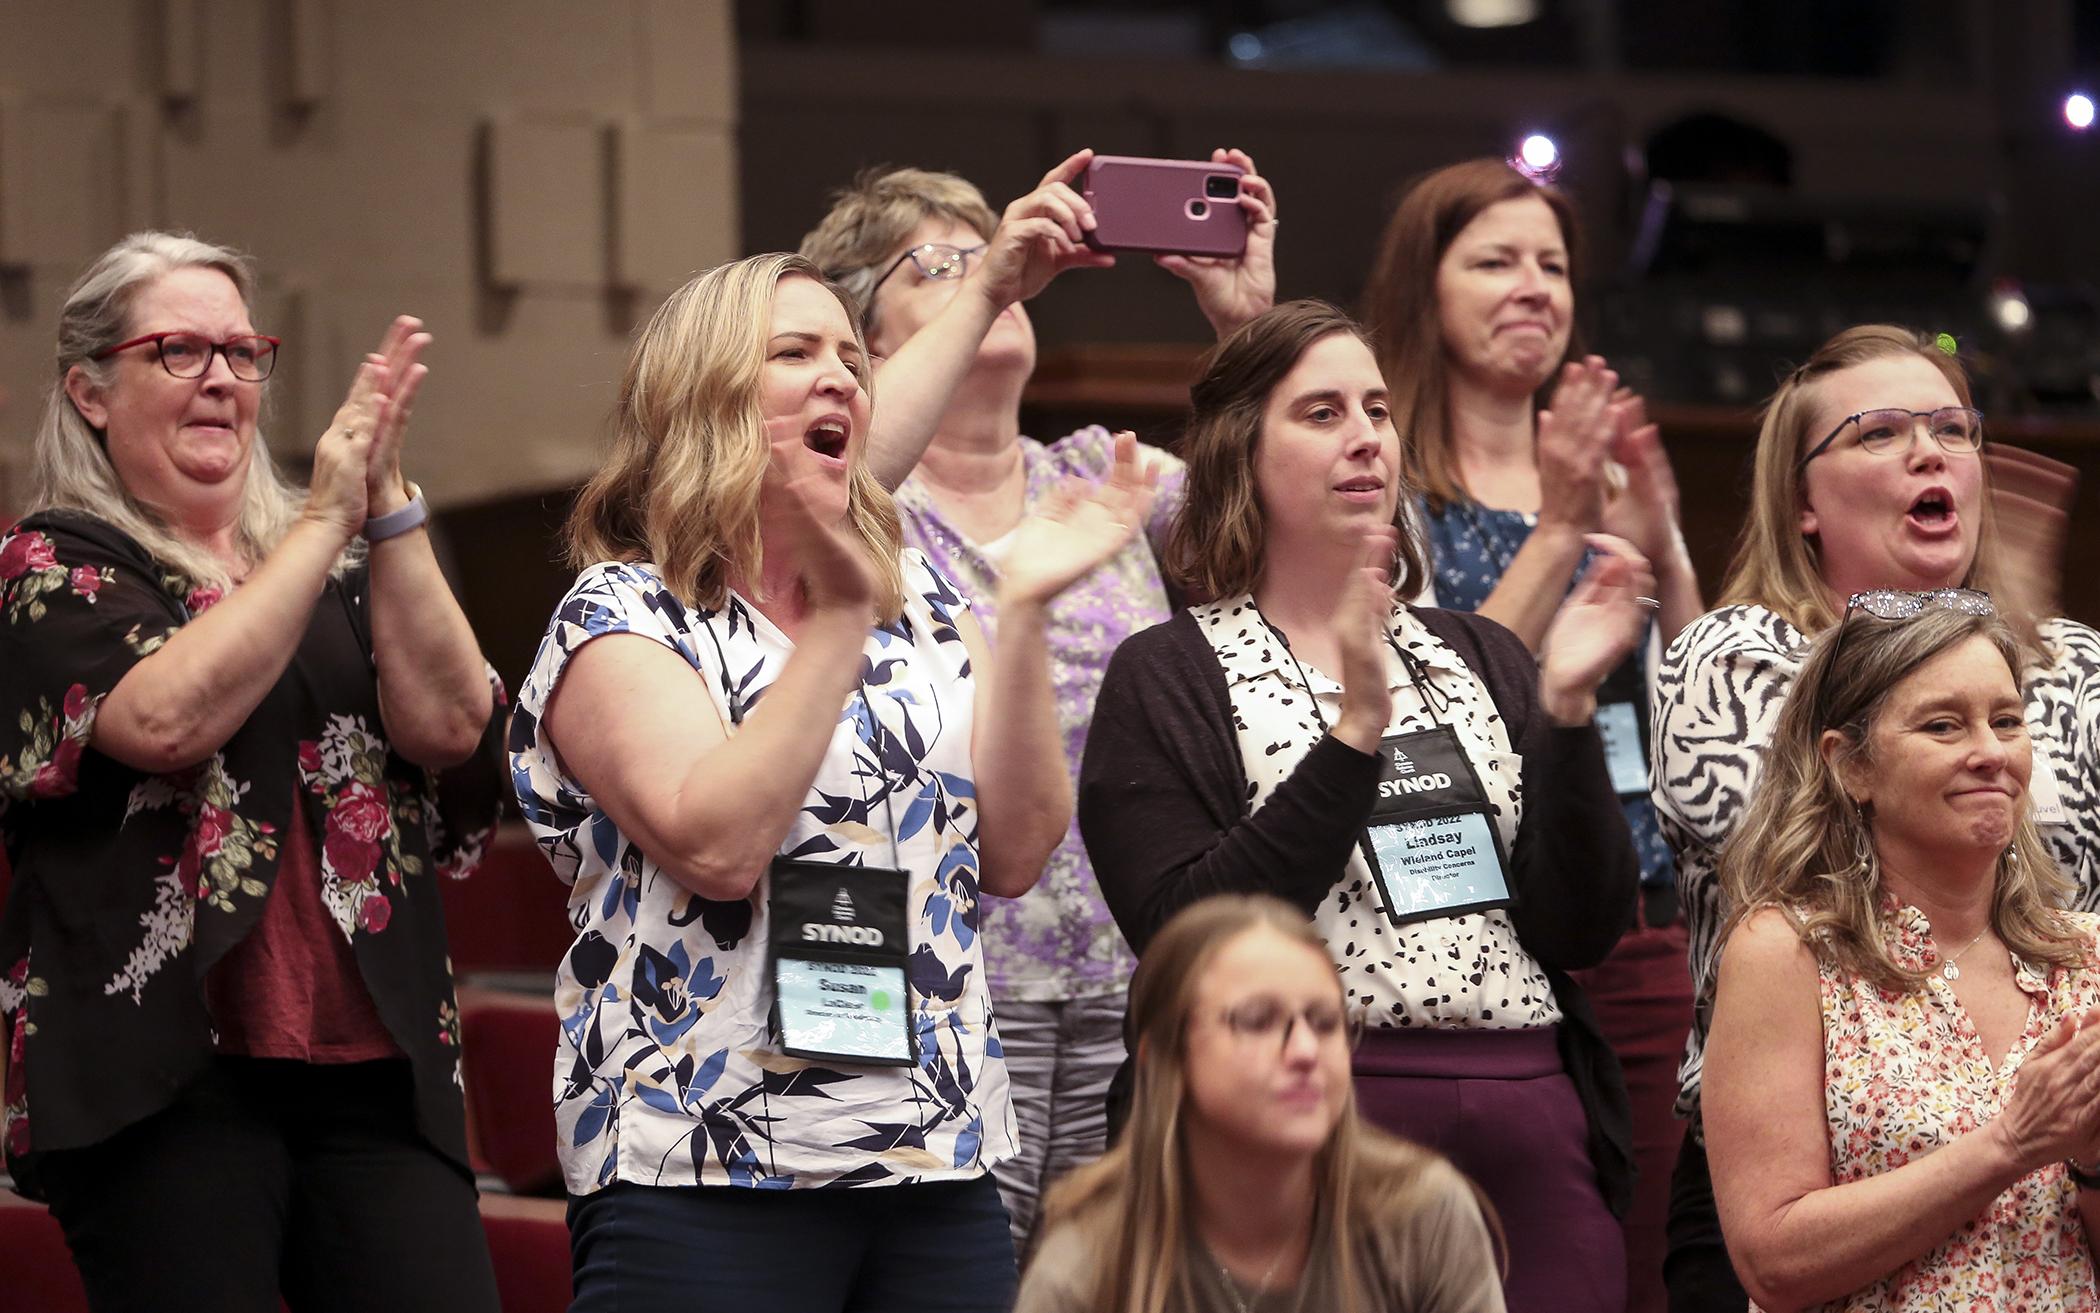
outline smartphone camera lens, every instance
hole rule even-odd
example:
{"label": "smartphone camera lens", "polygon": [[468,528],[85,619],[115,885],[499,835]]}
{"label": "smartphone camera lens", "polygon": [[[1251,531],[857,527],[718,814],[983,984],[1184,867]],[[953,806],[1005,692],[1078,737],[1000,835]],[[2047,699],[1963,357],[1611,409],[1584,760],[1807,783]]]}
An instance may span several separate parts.
{"label": "smartphone camera lens", "polygon": [[1201,220],[1207,217],[1208,203],[1199,199],[1192,199],[1187,202],[1186,213],[1191,220]]}
{"label": "smartphone camera lens", "polygon": [[1233,175],[1206,175],[1204,187],[1205,195],[1215,199],[1233,199],[1239,194],[1239,178]]}

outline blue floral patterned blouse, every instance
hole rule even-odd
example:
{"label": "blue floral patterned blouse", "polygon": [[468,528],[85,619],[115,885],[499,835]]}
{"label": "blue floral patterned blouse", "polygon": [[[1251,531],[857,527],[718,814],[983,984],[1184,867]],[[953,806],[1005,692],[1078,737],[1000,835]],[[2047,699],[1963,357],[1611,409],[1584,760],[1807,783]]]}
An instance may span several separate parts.
{"label": "blue floral patterned blouse", "polygon": [[[977,820],[971,754],[973,676],[955,621],[967,603],[914,549],[902,554],[906,602],[900,618],[869,633],[857,693],[841,708],[830,748],[780,852],[802,859],[901,867],[909,875],[909,998],[920,1056],[916,1067],[829,1065],[783,1055],[770,1031],[767,880],[744,901],[705,900],[661,872],[565,771],[539,721],[570,657],[595,636],[628,632],[666,645],[684,660],[727,720],[723,670],[746,708],[761,701],[793,648],[791,641],[737,594],[719,612],[684,607],[648,563],[602,563],[583,571],[559,607],[522,690],[510,737],[513,782],[525,816],[559,877],[572,886],[568,909],[579,936],[558,970],[555,1000],[561,1023],[555,1070],[558,1142],[569,1192],[584,1195],[612,1182],[798,1188],[972,1178],[1013,1153],[1015,1136],[1002,1051],[993,1028],[979,939]],[[890,856],[890,816],[895,816],[897,858]]]}
{"label": "blue floral patterned blouse", "polygon": [[[1453,501],[1438,515],[1423,500],[1417,507],[1432,565],[1437,603],[1454,610],[1477,611],[1493,590],[1534,527],[1535,518],[1522,512],[1489,508],[1472,501]],[[1644,786],[1642,793],[1621,792],[1621,801],[1641,865],[1643,884],[1671,884],[1676,872],[1671,850],[1661,835],[1654,808]],[[1634,715],[1645,718],[1648,704],[1644,641],[1613,678],[1631,687]],[[1636,735],[1644,752],[1648,738],[1644,724]],[[1600,692],[1600,705],[1609,696]]]}

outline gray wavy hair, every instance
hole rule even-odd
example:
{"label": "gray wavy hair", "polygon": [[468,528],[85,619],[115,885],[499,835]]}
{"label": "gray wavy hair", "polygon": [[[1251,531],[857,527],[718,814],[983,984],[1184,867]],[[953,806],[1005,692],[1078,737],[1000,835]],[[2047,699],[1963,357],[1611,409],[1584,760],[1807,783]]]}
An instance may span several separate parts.
{"label": "gray wavy hair", "polygon": [[[106,388],[114,377],[113,366],[94,357],[136,333],[130,318],[134,301],[147,284],[186,266],[213,269],[231,279],[246,306],[253,303],[254,273],[249,259],[240,252],[186,235],[146,230],[126,237],[102,254],[70,289],[60,313],[53,374],[34,444],[30,511],[62,508],[95,517],[124,532],[162,562],[184,574],[192,583],[226,589],[234,582],[224,562],[200,544],[178,532],[126,488],[108,456],[103,434],[81,415],[66,391],[66,378],[77,365],[95,386]],[[236,535],[249,559],[259,561],[279,544],[302,510],[305,493],[278,471],[259,432],[252,444]],[[349,565],[353,553],[346,553],[337,570]]]}

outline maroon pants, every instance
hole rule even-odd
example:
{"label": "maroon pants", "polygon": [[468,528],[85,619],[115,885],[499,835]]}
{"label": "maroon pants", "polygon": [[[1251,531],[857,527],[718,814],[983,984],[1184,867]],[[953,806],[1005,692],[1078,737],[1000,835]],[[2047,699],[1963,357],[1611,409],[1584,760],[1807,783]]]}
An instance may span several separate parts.
{"label": "maroon pants", "polygon": [[1620,1061],[1629,1095],[1635,1176],[1633,1201],[1623,1220],[1627,1255],[1628,1313],[1662,1313],[1668,1304],[1662,1276],[1671,1179],[1686,1125],[1672,1111],[1678,1088],[1677,1073],[1693,1018],[1693,994],[1687,962],[1687,936],[1682,921],[1662,928],[1639,928],[1625,935],[1604,963],[1573,975],[1589,997],[1603,1032]]}
{"label": "maroon pants", "polygon": [[1599,1192],[1587,1148],[1587,1121],[1578,1096],[1562,1066],[1554,1030],[1465,1031],[1377,1028],[1367,1033],[1355,1059],[1355,1084],[1361,1112],[1374,1124],[1442,1153],[1481,1186],[1496,1209],[1509,1246],[1510,1268],[1505,1290],[1509,1313],[1623,1313],[1626,1277],[1623,1233]]}

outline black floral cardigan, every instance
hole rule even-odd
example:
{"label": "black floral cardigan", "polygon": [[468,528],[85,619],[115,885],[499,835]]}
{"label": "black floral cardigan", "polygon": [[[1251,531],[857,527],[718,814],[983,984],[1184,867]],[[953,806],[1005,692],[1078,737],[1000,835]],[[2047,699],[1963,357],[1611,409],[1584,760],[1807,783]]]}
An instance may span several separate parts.
{"label": "black floral cardigan", "polygon": [[14,878],[0,924],[0,1014],[10,1044],[4,1118],[6,1155],[20,1185],[34,1189],[34,1152],[93,1144],[161,1109],[209,1063],[215,1039],[202,988],[206,970],[257,923],[277,870],[283,830],[303,789],[328,910],[348,940],[379,1015],[414,1067],[418,1126],[463,1171],[467,1162],[459,1072],[460,1032],[436,879],[472,870],[493,827],[502,779],[489,753],[446,775],[443,807],[432,777],[390,751],[381,723],[363,568],[329,581],[290,666],[239,730],[203,764],[162,776],[131,769],[89,746],[96,709],[128,670],[219,597],[160,564],[124,533],[87,515],[46,511],[0,538],[0,835]]}

